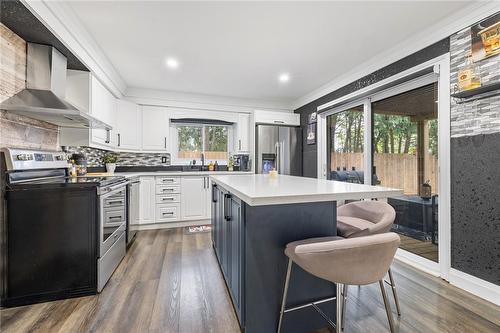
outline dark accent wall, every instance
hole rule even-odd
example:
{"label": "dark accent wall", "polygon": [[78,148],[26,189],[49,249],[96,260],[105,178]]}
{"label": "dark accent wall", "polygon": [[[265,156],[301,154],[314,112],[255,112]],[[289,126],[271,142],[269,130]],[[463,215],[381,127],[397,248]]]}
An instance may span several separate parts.
{"label": "dark accent wall", "polygon": [[303,132],[303,176],[308,177],[317,177],[317,145],[307,145],[306,139],[307,135],[307,129],[308,115],[316,111],[318,106],[351,93],[387,78],[445,53],[449,52],[449,39],[446,38],[400,60],[378,70],[334,91],[323,96],[295,110],[296,113],[300,113],[301,125]]}
{"label": "dark accent wall", "polygon": [[452,183],[451,187],[452,197],[451,203],[452,237],[451,241],[452,267],[500,286],[500,133],[458,137],[451,139],[451,157],[452,171],[451,175]]}
{"label": "dark accent wall", "polygon": [[[451,267],[458,270],[500,286],[500,96],[493,96],[459,104],[457,100],[451,98],[451,219]],[[450,90],[453,91],[457,83],[458,71],[466,65],[467,57],[472,48],[472,32],[470,27],[450,36]],[[500,82],[500,54],[482,60],[476,63],[483,85]],[[481,23],[481,26],[488,26],[500,20],[499,12]]]}

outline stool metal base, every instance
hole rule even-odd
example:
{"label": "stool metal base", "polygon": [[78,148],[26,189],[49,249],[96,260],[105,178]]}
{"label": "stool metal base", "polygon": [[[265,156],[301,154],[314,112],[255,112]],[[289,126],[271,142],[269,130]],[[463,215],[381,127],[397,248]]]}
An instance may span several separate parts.
{"label": "stool metal base", "polygon": [[[293,307],[294,308],[286,308],[286,303],[291,273],[293,262],[291,259],[288,259],[288,264],[287,271],[284,288],[279,320],[277,332],[281,333],[282,326],[284,314],[290,312],[294,311],[308,307],[313,307],[327,322],[331,327],[335,329],[336,333],[340,333],[342,330],[342,326],[341,322],[343,313],[343,305],[339,296],[342,291],[342,284],[336,284],[336,297],[331,297],[314,301]],[[336,300],[336,313],[337,323],[335,323],[318,307],[318,303],[319,304],[327,302]]]}

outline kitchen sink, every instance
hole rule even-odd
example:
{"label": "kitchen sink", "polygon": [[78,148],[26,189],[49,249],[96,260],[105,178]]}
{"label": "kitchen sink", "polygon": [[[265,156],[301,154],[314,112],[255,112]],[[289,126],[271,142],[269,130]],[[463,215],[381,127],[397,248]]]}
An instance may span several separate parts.
{"label": "kitchen sink", "polygon": [[195,165],[193,166],[182,166],[182,171],[184,172],[207,171],[208,171],[208,166]]}

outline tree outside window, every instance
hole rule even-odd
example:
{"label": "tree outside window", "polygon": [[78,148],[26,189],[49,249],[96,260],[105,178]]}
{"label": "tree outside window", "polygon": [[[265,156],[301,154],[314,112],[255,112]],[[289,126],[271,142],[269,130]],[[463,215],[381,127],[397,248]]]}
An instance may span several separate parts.
{"label": "tree outside window", "polygon": [[178,158],[185,159],[200,159],[202,152],[204,155],[206,160],[228,160],[228,130],[227,126],[213,125],[182,125],[177,127],[178,135]]}

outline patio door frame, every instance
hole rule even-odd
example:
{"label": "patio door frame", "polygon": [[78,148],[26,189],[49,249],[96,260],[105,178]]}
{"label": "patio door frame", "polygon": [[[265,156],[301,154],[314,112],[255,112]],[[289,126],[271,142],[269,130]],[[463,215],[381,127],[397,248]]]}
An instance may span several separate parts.
{"label": "patio door frame", "polygon": [[[348,95],[322,105],[318,107],[318,133],[317,137],[318,153],[318,178],[327,179],[328,143],[327,117],[333,114],[346,111],[354,107],[364,105],[364,170],[371,170],[372,164],[372,111],[371,106],[373,102],[383,99],[436,82],[438,86],[438,167],[439,173],[438,182],[439,186],[438,237],[439,261],[437,263],[402,249],[397,249],[396,258],[416,268],[449,281],[449,272],[451,265],[451,229],[450,220],[451,216],[450,197],[451,176],[450,163],[450,55],[447,53],[440,56]],[[371,184],[371,177],[364,177],[365,184]]]}

